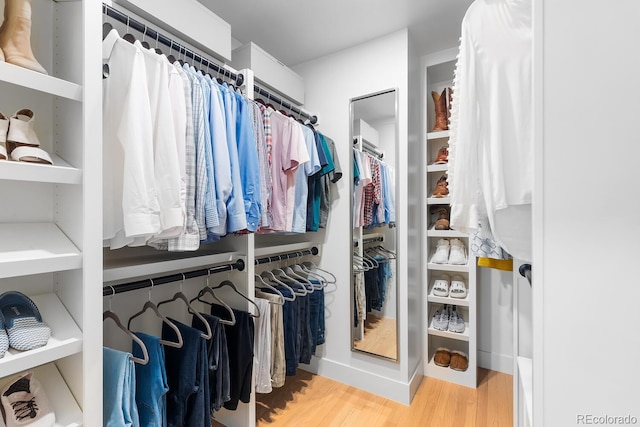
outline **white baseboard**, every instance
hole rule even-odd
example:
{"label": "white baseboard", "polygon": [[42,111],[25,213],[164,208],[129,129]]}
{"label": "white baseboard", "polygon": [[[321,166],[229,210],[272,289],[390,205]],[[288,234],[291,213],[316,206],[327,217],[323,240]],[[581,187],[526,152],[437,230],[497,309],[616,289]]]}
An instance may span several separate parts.
{"label": "white baseboard", "polygon": [[416,368],[415,372],[414,372],[410,381],[410,401],[412,401],[420,385],[424,378],[424,364],[421,359]]}
{"label": "white baseboard", "polygon": [[384,377],[356,368],[333,361],[314,357],[309,365],[299,365],[299,368],[357,388],[383,397],[406,405],[410,405],[411,399],[424,375],[415,373],[410,383],[405,383]]}
{"label": "white baseboard", "polygon": [[492,353],[484,351],[479,350],[477,351],[478,361],[478,366],[484,368],[508,374],[513,374],[513,358],[507,355]]}

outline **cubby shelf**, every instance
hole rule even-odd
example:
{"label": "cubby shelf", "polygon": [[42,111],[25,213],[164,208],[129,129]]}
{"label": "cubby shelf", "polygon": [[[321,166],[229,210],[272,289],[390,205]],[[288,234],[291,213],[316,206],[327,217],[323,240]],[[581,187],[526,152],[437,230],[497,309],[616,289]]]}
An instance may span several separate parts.
{"label": "cubby shelf", "polygon": [[[34,378],[38,380],[42,387],[56,416],[54,427],[78,427],[83,425],[83,414],[67,385],[55,365],[50,363],[23,372],[19,372],[20,375],[27,372],[32,372]],[[4,379],[1,386],[4,387],[9,381],[13,381],[18,375]]]}
{"label": "cubby shelf", "polygon": [[454,238],[461,238],[468,237],[468,235],[464,233],[454,230],[435,230],[435,224],[431,224],[427,232],[427,236],[430,237]]}
{"label": "cubby shelf", "polygon": [[45,93],[76,101],[82,101],[83,93],[82,86],[77,84],[8,63],[4,62],[0,62],[0,81],[24,87]]}
{"label": "cubby shelf", "polygon": [[435,197],[429,197],[427,201],[428,205],[447,205],[451,203],[450,197],[443,197],[439,198]]}
{"label": "cubby shelf", "polygon": [[444,139],[448,139],[450,134],[450,130],[443,130],[445,131],[441,131],[427,132],[427,140]]}
{"label": "cubby shelf", "polygon": [[46,346],[26,351],[20,351],[10,348],[0,361],[0,377],[5,377],[32,367],[44,364],[82,351],[82,333],[62,303],[54,293],[29,296],[38,308],[43,319],[51,329],[51,335]]}
{"label": "cubby shelf", "polygon": [[51,155],[53,163],[53,165],[48,165],[32,163],[11,161],[0,161],[0,180],[24,181],[63,184],[80,184],[82,175],[82,171],[71,166],[61,158],[55,155]]}
{"label": "cubby shelf", "polygon": [[440,264],[429,262],[427,266],[429,270],[433,270],[453,272],[469,272],[469,266],[467,265]]}
{"label": "cubby shelf", "polygon": [[429,335],[436,336],[463,341],[469,341],[469,324],[465,320],[465,330],[463,333],[459,333],[447,331],[443,331],[433,328],[430,323],[428,330]]}
{"label": "cubby shelf", "polygon": [[0,227],[0,278],[20,276],[75,269],[82,266],[82,255],[78,249],[54,223],[2,223]]}
{"label": "cubby shelf", "polygon": [[448,164],[433,164],[427,166],[427,172],[446,172],[448,169]]}
{"label": "cubby shelf", "polygon": [[453,305],[463,306],[468,307],[469,305],[469,301],[468,297],[459,299],[458,298],[444,297],[433,295],[433,291],[431,289],[427,298],[428,302],[444,304]]}
{"label": "cubby shelf", "polygon": [[431,376],[438,378],[442,380],[459,384],[469,387],[475,388],[475,381],[474,374],[468,370],[466,371],[459,371],[446,367],[439,366],[435,364],[432,356],[428,363],[427,369]]}

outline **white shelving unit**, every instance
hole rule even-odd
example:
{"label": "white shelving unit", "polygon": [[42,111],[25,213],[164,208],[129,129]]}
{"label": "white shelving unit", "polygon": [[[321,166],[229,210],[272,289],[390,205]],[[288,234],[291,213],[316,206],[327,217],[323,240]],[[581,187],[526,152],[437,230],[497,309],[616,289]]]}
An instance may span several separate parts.
{"label": "white shelving unit", "polygon": [[[454,230],[436,230],[432,210],[434,206],[447,207],[451,202],[450,197],[432,197],[437,180],[448,172],[448,164],[434,164],[437,154],[441,147],[448,147],[449,130],[432,131],[435,118],[435,110],[431,94],[432,90],[441,93],[446,86],[451,88],[457,53],[453,50],[444,55],[440,54],[427,58],[424,67],[425,89],[424,93],[425,101],[424,108],[426,120],[425,125],[424,171],[426,190],[426,203],[424,207],[425,223],[423,241],[426,256],[424,274],[427,279],[423,294],[423,299],[428,308],[423,311],[427,316],[424,320],[425,328],[424,362],[426,375],[474,388],[477,386],[477,358],[476,349],[477,333],[476,310],[476,259],[468,253],[468,262],[464,265],[438,264],[431,262],[438,239],[458,239],[463,242],[468,252],[469,238],[467,234]],[[437,309],[441,308],[445,305],[455,306],[465,321],[465,331],[460,333],[436,330],[432,325],[432,316]],[[442,347],[463,352],[469,356],[469,365],[466,371],[457,371],[447,367],[437,366],[432,360],[437,347]],[[458,275],[465,282],[467,289],[467,296],[463,299],[435,296],[433,292],[434,280],[446,276],[450,279]]]}
{"label": "white shelving unit", "polygon": [[[102,266],[100,248],[102,224],[101,179],[101,63],[100,57],[101,11],[99,2],[42,0],[31,2],[32,12],[31,46],[36,58],[49,74],[43,74],[0,61],[0,89],[3,93],[0,109],[7,115],[24,108],[34,111],[34,129],[41,143],[41,148],[50,154],[54,164],[48,165],[0,160],[0,197],[3,201],[0,211],[0,292],[20,291],[32,299],[52,332],[46,346],[28,351],[9,350],[0,361],[0,383],[4,385],[23,372],[31,371],[42,385],[56,413],[56,426],[93,426],[102,424],[102,339],[100,286]],[[5,0],[0,0],[0,8],[4,10]]]}

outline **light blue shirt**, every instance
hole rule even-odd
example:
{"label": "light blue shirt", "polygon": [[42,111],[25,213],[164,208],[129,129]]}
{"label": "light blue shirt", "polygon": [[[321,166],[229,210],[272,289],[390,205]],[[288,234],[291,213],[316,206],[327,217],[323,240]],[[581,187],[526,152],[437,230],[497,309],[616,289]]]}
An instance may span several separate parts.
{"label": "light blue shirt", "polygon": [[237,102],[234,92],[228,88],[226,84],[221,85],[223,92],[223,98],[225,109],[227,140],[229,156],[232,184],[232,190],[226,204],[227,208],[227,232],[236,232],[247,228],[247,222],[242,191],[242,184],[238,154],[238,149],[236,132]]}
{"label": "light blue shirt", "polygon": [[396,219],[395,206],[395,191],[393,179],[393,171],[391,167],[386,164],[381,164],[385,167],[382,168],[383,172],[384,198],[384,205],[385,215],[384,222],[388,224],[391,223],[395,223]]}
{"label": "light blue shirt", "polygon": [[292,232],[297,233],[302,233],[306,232],[307,216],[308,177],[317,173],[322,169],[313,131],[306,126],[300,125],[303,133],[306,146],[309,155],[310,161],[298,167],[296,173],[294,210],[292,228]]}
{"label": "light blue shirt", "polygon": [[210,127],[212,152],[216,185],[215,192],[216,203],[219,220],[219,225],[209,230],[209,237],[220,237],[227,234],[227,202],[230,196],[232,189],[232,184],[230,160],[227,138],[225,109],[222,92],[219,85],[213,82],[208,75],[204,77],[210,85],[211,93],[211,100],[209,121]]}
{"label": "light blue shirt", "polygon": [[247,229],[252,232],[257,231],[258,226],[261,216],[260,168],[258,158],[257,148],[253,128],[253,124],[249,112],[249,106],[246,99],[240,94],[233,92],[236,97],[237,114],[236,121],[236,128],[238,155],[242,161],[239,163],[240,169],[240,173],[246,218]]}

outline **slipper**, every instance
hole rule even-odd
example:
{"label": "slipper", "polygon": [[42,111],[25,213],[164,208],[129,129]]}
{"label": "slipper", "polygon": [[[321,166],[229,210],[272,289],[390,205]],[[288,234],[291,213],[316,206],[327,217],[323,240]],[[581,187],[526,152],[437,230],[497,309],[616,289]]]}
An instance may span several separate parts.
{"label": "slipper", "polygon": [[459,299],[466,298],[467,294],[466,286],[461,276],[454,276],[451,281],[449,292],[449,296],[452,298],[457,298]]}
{"label": "slipper", "polygon": [[444,275],[440,278],[434,280],[432,291],[433,295],[441,297],[447,297],[450,291],[449,288],[449,277],[446,275]]}
{"label": "slipper", "polygon": [[450,368],[459,371],[466,371],[468,367],[469,361],[468,356],[464,352],[458,351],[452,351],[451,354]]}
{"label": "slipper", "polygon": [[4,316],[3,318],[1,311],[0,313],[0,358],[4,357],[4,356],[7,351],[9,347],[9,341],[7,333],[5,327]]}
{"label": "slipper", "polygon": [[438,347],[440,348],[437,348],[433,358],[434,362],[437,366],[447,367],[450,365],[451,357],[451,352],[449,349],[442,347]]}
{"label": "slipper", "polygon": [[7,333],[10,347],[20,351],[29,350],[41,347],[47,344],[51,334],[50,328],[43,320],[37,307],[33,301],[25,295],[16,291],[9,291],[0,295],[0,312],[4,318]]}

